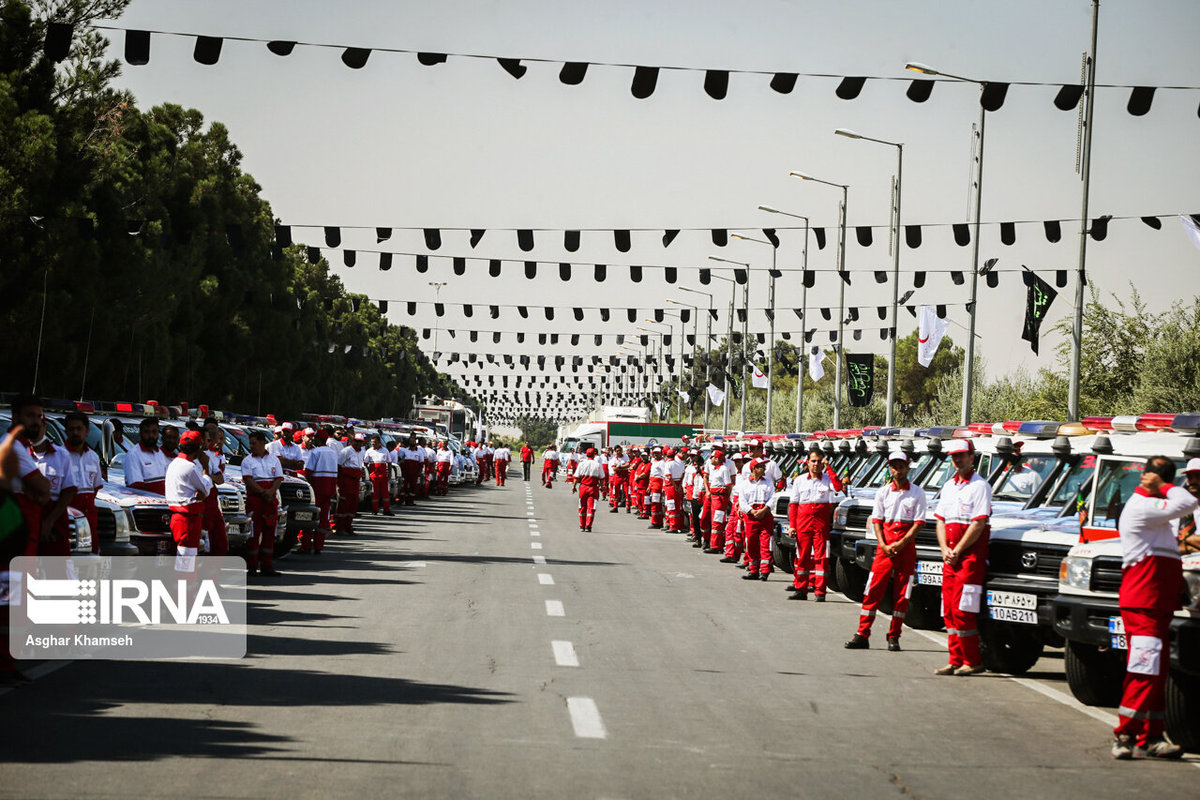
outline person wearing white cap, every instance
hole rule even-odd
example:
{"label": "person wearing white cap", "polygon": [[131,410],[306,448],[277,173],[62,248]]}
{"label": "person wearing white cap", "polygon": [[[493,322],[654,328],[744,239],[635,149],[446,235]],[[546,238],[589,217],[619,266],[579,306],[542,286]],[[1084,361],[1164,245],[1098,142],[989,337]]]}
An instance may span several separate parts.
{"label": "person wearing white cap", "polygon": [[[705,553],[723,553],[725,546],[726,517],[729,512],[731,490],[738,476],[732,463],[726,461],[724,448],[719,445],[714,447],[709,461],[703,468],[706,490],[705,495],[707,518],[712,525]],[[706,514],[702,510],[702,518]]]}
{"label": "person wearing white cap", "polygon": [[770,503],[776,490],[774,483],[765,477],[767,459],[753,459],[749,465],[749,478],[744,480],[739,488],[739,503],[745,527],[745,549],[747,561],[747,573],[742,579],[767,581],[772,569],[771,535],[775,524]]}
{"label": "person wearing white cap", "polygon": [[[1200,507],[1192,513],[1191,519],[1186,517],[1180,520],[1179,534],[1178,536],[1180,554],[1188,554],[1200,551]],[[1200,458],[1191,458],[1184,469],[1185,487],[1194,497],[1200,498]]]}
{"label": "person wearing white cap", "polygon": [[338,483],[339,497],[336,516],[336,529],[340,535],[354,535],[353,520],[358,508],[360,484],[363,476],[363,455],[362,448],[366,435],[356,432],[349,440],[349,445],[338,454]]}
{"label": "person wearing white cap", "polygon": [[576,466],[574,475],[578,485],[578,507],[580,532],[591,532],[594,522],[595,510],[599,495],[601,485],[604,479],[603,470],[596,459],[597,451],[593,448],[587,448],[584,459]]}
{"label": "person wearing white cap", "polygon": [[792,599],[806,600],[809,589],[813,590],[816,602],[825,602],[827,586],[826,574],[829,554],[829,535],[831,530],[833,513],[844,487],[833,468],[827,463],[821,450],[814,446],[809,452],[805,464],[805,472],[793,480],[789,495],[788,518],[789,525],[787,534],[796,541],[793,575],[791,586]]}
{"label": "person wearing white cap", "polygon": [[1183,577],[1175,520],[1193,515],[1197,508],[1197,499],[1186,488],[1173,486],[1177,468],[1170,458],[1159,455],[1147,459],[1139,485],[1125,503],[1117,523],[1122,554],[1122,575],[1119,593],[1120,614],[1129,645],[1126,670],[1111,754],[1115,759],[1128,760],[1136,754],[1156,758],[1180,758],[1183,750],[1164,736],[1166,693],[1170,655],[1169,629],[1175,610],[1179,608]]}
{"label": "person wearing white cap", "polygon": [[970,440],[955,439],[948,441],[944,449],[952,461],[956,473],[942,486],[939,501],[934,514],[937,524],[937,535],[943,558],[942,607],[947,634],[949,657],[948,664],[934,671],[939,675],[971,675],[984,671],[980,648],[977,620],[982,598],[982,587],[987,571],[992,491],[991,485],[974,470],[975,449]]}
{"label": "person wearing white cap", "polygon": [[547,488],[552,488],[553,482],[559,463],[559,454],[554,445],[550,443],[542,454],[543,466],[541,479],[543,484]]}
{"label": "person wearing white cap", "polygon": [[909,459],[904,451],[896,450],[888,454],[888,465],[893,480],[877,491],[870,520],[877,542],[875,556],[867,581],[867,587],[861,610],[858,631],[844,646],[848,649],[868,649],[871,628],[879,604],[890,579],[893,591],[893,613],[887,636],[888,651],[900,651],[899,642],[912,588],[916,561],[916,537],[924,523],[927,509],[924,490],[908,481]]}
{"label": "person wearing white cap", "polygon": [[279,459],[285,474],[295,476],[296,472],[304,468],[304,458],[299,445],[295,443],[293,438],[294,426],[292,422],[285,422],[274,428],[276,438],[268,444],[267,451],[274,455]]}

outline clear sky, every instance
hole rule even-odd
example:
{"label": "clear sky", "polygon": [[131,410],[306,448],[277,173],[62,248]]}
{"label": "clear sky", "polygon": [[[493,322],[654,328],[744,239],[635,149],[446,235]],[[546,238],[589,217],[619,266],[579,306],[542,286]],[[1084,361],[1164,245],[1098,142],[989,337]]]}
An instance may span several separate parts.
{"label": "clear sky", "polygon": [[[570,306],[656,307],[669,298],[707,302],[666,283],[660,269],[631,284],[625,264],[679,266],[678,284],[698,287],[695,270],[710,254],[753,263],[749,307],[765,308],[769,247],[735,240],[715,248],[707,231],[684,232],[664,249],[663,229],[787,227],[803,223],[756,210],[761,203],[811,217],[815,226],[835,227],[839,190],[788,177],[794,169],[849,186],[849,225],[886,226],[896,148],[834,136],[837,127],[904,144],[903,223],[967,222],[972,128],[979,115],[977,86],[939,81],[925,104],[906,99],[907,81],[869,80],[855,101],[837,98],[838,78],[801,77],[790,95],[771,90],[770,75],[732,74],[724,101],[705,95],[703,71],[664,71],[651,98],[631,96],[632,66],[592,66],[578,87],[559,83],[559,63],[532,63],[519,81],[490,59],[454,58],[434,67],[421,66],[414,55],[376,52],[360,71],[343,66],[338,49],[300,47],[283,59],[260,43],[227,41],[215,67],[194,63],[191,39],[156,35],[149,65],[125,68],[120,81],[144,107],[171,100],[226,124],[279,219],[289,224],[489,229],[473,250],[466,231],[444,233],[442,249],[427,252],[420,230],[394,233],[389,250],[432,254],[429,273],[418,274],[404,255],[385,273],[367,253],[349,270],[334,251],[326,253],[349,289],[392,302],[390,320],[421,329],[435,325],[432,305],[410,318],[398,300],[433,301],[435,280],[449,309],[439,325],[464,332],[440,351],[572,354],[570,348],[466,340],[466,329],[596,334],[635,333],[621,313],[605,324],[594,310],[575,323]],[[980,80],[1077,83],[1090,32],[1091,4],[1085,0],[984,2],[612,0],[401,1],[136,0],[117,26],[189,33],[613,64],[910,78],[908,60]],[[1078,114],[1053,107],[1057,86],[1015,86],[987,122],[982,218],[987,222],[1024,220],[1011,247],[1001,243],[998,225],[984,228],[980,259],[1000,258],[1000,269],[1072,269],[1043,329],[1070,315],[1079,247],[1078,223],[1064,223],[1061,242],[1047,243],[1040,220],[1079,218],[1082,186],[1075,169]],[[1090,216],[1200,213],[1200,89],[1159,90],[1147,116],[1128,114],[1129,89],[1100,88],[1095,107]],[[1200,87],[1200,4],[1192,0],[1106,0],[1101,4],[1096,76],[1099,84]],[[1137,220],[1112,222],[1106,241],[1088,243],[1088,274],[1105,296],[1129,297],[1132,282],[1155,311],[1200,293],[1200,255],[1173,217],[1157,232]],[[979,284],[978,345],[991,374],[1054,365],[1054,338],[1043,336],[1040,359],[1020,340],[1025,294],[1018,274],[1005,272],[994,290]],[[926,228],[920,248],[901,251],[901,292],[912,288],[915,271],[969,269],[971,248],[955,246],[950,228]],[[948,303],[953,338],[965,336],[967,289],[934,272],[911,302]],[[877,227],[870,248],[848,237],[847,268],[891,270],[886,227]],[[880,326],[874,307],[890,302],[890,289],[857,272],[845,303],[864,307],[866,325]],[[554,305],[566,310],[548,324],[540,314],[463,317],[462,303]],[[528,281],[518,263],[506,263],[501,278],[488,277],[486,260],[470,262],[461,278],[451,271],[452,256],[541,261],[538,280]],[[538,233],[531,254],[500,228],[585,229],[578,253],[566,252],[559,233]],[[780,230],[779,267],[800,267],[803,232]],[[809,307],[837,306],[837,282],[827,271],[809,293]],[[777,306],[799,307],[800,275],[789,271],[777,282]],[[556,263],[609,264],[609,278],[597,284],[589,265],[562,282]],[[617,252],[610,236],[587,229],[653,229],[633,235],[630,253]],[[344,232],[344,247],[378,250],[373,231]],[[833,235],[823,251],[810,244],[809,268],[834,267]],[[875,330],[847,349],[887,353]],[[800,331],[801,324],[790,311],[778,314],[779,330]],[[618,353],[610,338],[602,348],[581,347],[580,355]],[[322,245],[320,230],[296,231],[295,239]],[[751,331],[767,331],[765,314],[751,312]],[[900,336],[916,328],[915,319],[901,311]],[[727,284],[712,282],[722,308],[728,300]]]}

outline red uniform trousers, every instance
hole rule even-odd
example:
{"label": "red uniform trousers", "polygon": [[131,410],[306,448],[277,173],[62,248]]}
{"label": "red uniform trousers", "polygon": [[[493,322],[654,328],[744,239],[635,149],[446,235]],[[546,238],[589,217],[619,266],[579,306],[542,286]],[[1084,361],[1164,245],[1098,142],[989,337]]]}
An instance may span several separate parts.
{"label": "red uniform trousers", "polygon": [[662,478],[654,477],[649,478],[649,511],[651,526],[660,528],[663,524],[663,488],[664,482]]}
{"label": "red uniform trousers", "polygon": [[727,487],[720,488],[710,488],[706,495],[709,517],[711,526],[708,545],[709,549],[724,550],[725,544],[725,530],[730,507],[729,491]]}
{"label": "red uniform trousers", "polygon": [[29,533],[22,555],[34,557],[38,556],[38,546],[42,516],[42,505],[34,501],[22,492],[14,495],[14,497],[25,520]]}
{"label": "red uniform trousers", "polygon": [[594,522],[596,504],[598,500],[601,478],[583,478],[580,483],[578,504],[580,528],[591,528]]}
{"label": "red uniform trousers", "polygon": [[69,503],[69,507],[76,509],[84,514],[88,522],[92,534],[91,545],[93,555],[99,553],[99,545],[98,512],[95,505],[95,492],[87,492],[77,491]]}
{"label": "red uniform trousers", "polygon": [[225,556],[228,552],[228,545],[227,530],[221,509],[219,497],[216,486],[204,500],[201,528],[208,532],[208,541],[209,545],[208,554],[214,556]]}
{"label": "red uniform trousers", "polygon": [[691,532],[694,539],[699,542],[704,542],[711,527],[711,501],[707,492],[701,492],[693,502],[693,513],[691,521]]}
{"label": "red uniform trousers", "polygon": [[610,477],[609,468],[607,464],[602,465],[603,476],[600,481],[599,486],[600,496],[602,500],[607,500],[609,491]]}
{"label": "red uniform trousers", "polygon": [[488,455],[484,457],[485,465],[485,477],[490,478],[493,472],[493,455]]}
{"label": "red uniform trousers", "polygon": [[497,486],[504,486],[506,483],[508,461],[504,459],[496,459],[493,463],[495,471],[495,481]]}
{"label": "red uniform trousers", "polygon": [[385,512],[390,512],[389,471],[389,465],[385,463],[373,463],[368,467],[372,486],[372,511],[378,513],[381,504]]}
{"label": "red uniform trousers", "polygon": [[1169,668],[1169,628],[1174,610],[1178,608],[1182,585],[1181,560],[1164,556],[1148,556],[1123,570],[1120,592],[1120,611],[1128,643],[1127,666],[1118,714],[1119,722],[1113,733],[1134,735],[1139,746],[1163,735],[1165,722],[1166,690]]}
{"label": "red uniform trousers", "polygon": [[400,464],[403,481],[403,492],[404,500],[406,505],[414,505],[417,496],[420,473],[422,466],[421,462],[410,460],[402,460]]}
{"label": "red uniform trousers", "polygon": [[797,503],[789,505],[789,523],[796,531],[796,548],[793,575],[793,587],[801,591],[813,590],[816,596],[826,595],[829,548],[829,533],[831,529],[834,505],[829,503]]}
{"label": "red uniform trousers", "polygon": [[[619,509],[621,500],[621,495],[625,481],[621,473],[614,472],[609,476],[608,483],[609,481],[608,499],[610,504],[613,509]],[[630,504],[627,496],[625,499],[626,507]]]}
{"label": "red uniform trousers", "polygon": [[476,458],[477,466],[477,480],[476,485],[481,485],[487,473],[487,463],[484,457],[481,456]]}
{"label": "red uniform trousers", "polygon": [[666,519],[667,529],[673,532],[682,532],[682,513],[683,491],[681,485],[670,480],[665,480],[664,484]]}
{"label": "red uniform trousers", "polygon": [[420,477],[420,497],[427,498],[431,493],[435,475],[435,462],[429,462],[427,461],[423,463],[419,473]]}
{"label": "red uniform trousers", "polygon": [[574,475],[575,465],[568,463],[566,470],[565,482],[570,485],[573,493],[576,491],[575,480]]}
{"label": "red uniform trousers", "polygon": [[343,533],[353,533],[353,520],[358,508],[361,474],[359,470],[353,468],[339,467],[337,483],[339,497],[336,516],[336,528]]}
{"label": "red uniform trousers", "polygon": [[648,477],[644,476],[639,478],[635,477],[633,483],[633,496],[635,512],[640,518],[649,519],[648,496],[649,481]]}
{"label": "red uniform trousers", "polygon": [[246,553],[247,566],[250,571],[258,569],[271,570],[273,565],[273,554],[279,511],[279,505],[276,497],[247,496],[247,510],[252,520],[252,536],[247,544]]}
{"label": "red uniform trousers", "polygon": [[730,500],[730,509],[725,525],[725,539],[724,556],[735,559],[741,559],[744,553],[744,522],[737,495],[733,493]]}
{"label": "red uniform trousers", "polygon": [[315,534],[306,530],[301,533],[300,540],[300,546],[302,550],[322,551],[327,533],[331,530],[330,513],[333,499],[337,492],[337,479],[331,476],[315,477],[308,478],[314,492],[315,503],[320,510],[319,519],[316,524]]}
{"label": "red uniform trousers", "polygon": [[551,488],[555,476],[556,468],[556,464],[553,462],[543,462],[542,477],[541,475],[542,482],[547,488]]}
{"label": "red uniform trousers", "polygon": [[436,491],[438,495],[448,495],[449,479],[452,465],[448,462],[438,462],[437,466],[436,481]]}
{"label": "red uniform trousers", "polygon": [[[982,599],[982,587],[987,571],[987,542],[986,537],[961,556],[957,565],[943,564],[943,579],[942,594],[943,616],[948,636],[949,664],[974,666],[982,664],[977,619]],[[967,526],[947,525],[946,539],[950,547],[955,546]]]}
{"label": "red uniform trousers", "polygon": [[868,638],[878,605],[882,599],[890,577],[892,581],[893,603],[893,612],[887,638],[900,638],[914,579],[916,556],[915,542],[911,542],[896,557],[889,557],[878,547],[868,578],[866,592],[861,608],[858,634]]}
{"label": "red uniform trousers", "polygon": [[[744,524],[745,536],[745,549],[749,574],[769,575],[772,570],[771,538],[774,526],[774,517],[769,511],[760,519],[755,519],[746,514],[741,515]],[[753,506],[752,511],[756,508],[767,508],[767,506]]]}
{"label": "red uniform trousers", "polygon": [[184,506],[169,505],[170,513],[169,526],[176,549],[175,571],[181,573],[190,573],[194,575],[196,570],[195,559],[200,545],[205,507],[205,501],[197,501]]}

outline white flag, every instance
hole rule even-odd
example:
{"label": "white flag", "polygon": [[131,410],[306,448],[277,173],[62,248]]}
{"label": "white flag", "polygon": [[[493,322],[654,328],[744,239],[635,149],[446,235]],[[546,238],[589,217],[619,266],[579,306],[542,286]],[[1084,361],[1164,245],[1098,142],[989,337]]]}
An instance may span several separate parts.
{"label": "white flag", "polygon": [[767,388],[770,382],[769,378],[755,365],[752,372],[752,384],[754,388]]}
{"label": "white flag", "polygon": [[661,411],[662,405],[660,401],[654,401],[654,405],[657,416],[661,417]]}
{"label": "white flag", "polygon": [[945,334],[948,324],[945,320],[938,318],[934,307],[923,305],[919,308],[918,349],[918,362],[925,367],[929,366]]}
{"label": "white flag", "polygon": [[710,401],[717,406],[722,406],[725,396],[725,392],[710,383],[707,388]]}
{"label": "white flag", "polygon": [[678,395],[684,403],[690,403],[690,394],[685,391],[678,391]]}
{"label": "white flag", "polygon": [[823,378],[825,373],[823,365],[824,355],[823,349],[819,346],[813,346],[810,351],[809,358],[809,373],[810,377],[814,382],[818,382]]}
{"label": "white flag", "polygon": [[1180,214],[1179,218],[1188,236],[1196,247],[1200,249],[1200,226],[1195,218]]}

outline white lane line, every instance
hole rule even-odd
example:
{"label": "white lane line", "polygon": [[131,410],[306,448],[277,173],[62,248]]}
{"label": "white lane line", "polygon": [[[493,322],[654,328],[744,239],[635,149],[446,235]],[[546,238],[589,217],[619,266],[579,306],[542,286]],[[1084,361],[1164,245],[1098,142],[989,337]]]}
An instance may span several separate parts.
{"label": "white lane line", "polygon": [[539,573],[538,575],[539,585],[554,585],[555,581],[551,575],[546,573]]}
{"label": "white lane line", "polygon": [[562,601],[556,600],[546,600],[545,603],[546,613],[548,616],[563,617],[566,615]]}
{"label": "white lane line", "polygon": [[532,549],[536,550],[544,548],[541,542],[530,542],[531,548]]}
{"label": "white lane line", "polygon": [[544,565],[547,563],[545,557],[540,555],[533,555],[533,563],[540,565]]}
{"label": "white lane line", "polygon": [[423,568],[427,566],[426,562],[422,561],[411,561],[407,562],[403,562],[403,566],[414,568]]}
{"label": "white lane line", "polygon": [[556,640],[551,642],[556,664],[565,667],[579,667],[579,661],[572,642]]}
{"label": "white lane line", "polygon": [[528,511],[527,514],[527,516],[534,516],[536,512],[532,511]]}
{"label": "white lane line", "polygon": [[1118,722],[1117,716],[1082,704],[1072,696],[1060,691],[1040,684],[1033,680],[1015,677],[1010,677],[1012,681],[1031,690],[1041,694],[1057,702],[1106,724],[1111,727],[1115,727]]}
{"label": "white lane line", "polygon": [[608,737],[605,729],[596,704],[593,699],[586,697],[569,697],[566,702],[575,734],[578,738],[587,738],[604,739]]}
{"label": "white lane line", "polygon": [[540,536],[540,532],[536,530],[530,530],[530,535],[534,537],[538,537]]}

